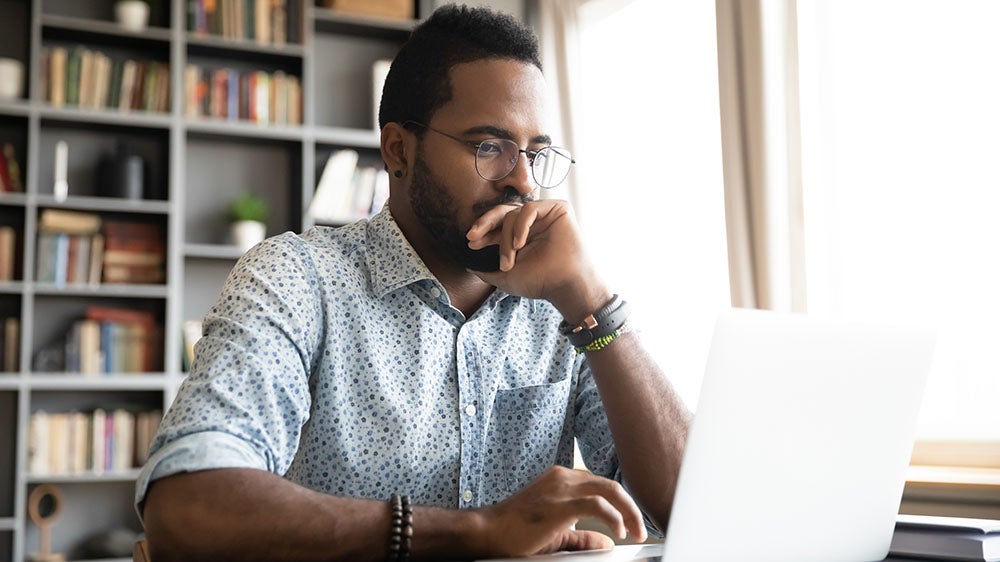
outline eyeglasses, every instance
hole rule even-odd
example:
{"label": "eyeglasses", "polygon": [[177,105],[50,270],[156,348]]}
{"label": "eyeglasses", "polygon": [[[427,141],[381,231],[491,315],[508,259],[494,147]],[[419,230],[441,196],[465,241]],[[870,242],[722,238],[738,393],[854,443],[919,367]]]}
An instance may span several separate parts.
{"label": "eyeglasses", "polygon": [[402,125],[412,124],[430,130],[476,149],[475,163],[478,174],[487,181],[497,181],[509,175],[516,166],[521,153],[526,154],[534,181],[542,188],[553,188],[563,182],[569,174],[571,166],[575,161],[567,148],[549,146],[536,150],[521,149],[514,140],[498,138],[487,139],[479,142],[468,141],[415,121],[407,120]]}

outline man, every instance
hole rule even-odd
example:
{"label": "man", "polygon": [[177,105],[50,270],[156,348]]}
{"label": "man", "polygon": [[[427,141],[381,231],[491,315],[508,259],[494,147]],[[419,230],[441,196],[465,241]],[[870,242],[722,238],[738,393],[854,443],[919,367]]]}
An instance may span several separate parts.
{"label": "man", "polygon": [[[582,517],[598,518],[620,537],[646,538],[641,507],[652,526],[665,529],[689,418],[666,379],[627,327],[628,306],[602,283],[587,258],[568,204],[532,198],[537,186],[561,183],[573,162],[567,150],[552,148],[542,125],[544,88],[534,35],[510,18],[480,9],[444,7],[421,25],[398,55],[387,78],[380,114],[382,156],[391,179],[389,204],[378,216],[340,229],[318,228],[299,236],[287,232],[256,247],[235,266],[219,300],[206,317],[192,370],[164,421],[137,487],[137,505],[143,514],[153,560],[382,560],[478,558],[611,546],[606,535],[570,529]],[[570,470],[574,435],[592,473]]]}

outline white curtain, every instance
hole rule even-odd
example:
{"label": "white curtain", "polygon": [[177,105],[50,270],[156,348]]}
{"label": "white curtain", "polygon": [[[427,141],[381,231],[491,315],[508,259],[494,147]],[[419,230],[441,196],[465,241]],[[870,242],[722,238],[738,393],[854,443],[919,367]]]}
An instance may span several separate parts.
{"label": "white curtain", "polygon": [[[731,300],[734,306],[804,312],[806,307],[804,244],[799,127],[795,0],[716,0],[719,88]],[[574,124],[586,118],[579,110],[580,38],[581,10],[585,5],[593,18],[595,13],[608,15],[629,5],[635,0],[547,0],[539,3],[543,64],[549,84],[551,113],[562,143],[593,159],[604,155],[585,154],[586,145]],[[583,195],[571,174],[562,196],[574,201],[582,224],[590,220]],[[609,111],[615,106],[630,100],[609,100]],[[638,55],[634,53],[622,53],[623,58]]]}
{"label": "white curtain", "polygon": [[799,127],[795,0],[716,0],[719,67],[719,79],[731,293],[733,306],[805,312],[805,269]]}
{"label": "white curtain", "polygon": [[[584,4],[598,0],[551,0],[539,2],[539,33],[543,68],[548,86],[550,130],[556,131],[557,143],[572,148],[578,146],[574,126],[574,92],[579,90],[575,80],[579,73],[580,45],[580,9]],[[573,173],[559,189],[565,193],[564,197],[571,201],[578,199]],[[550,191],[542,190],[542,197],[552,195]]]}

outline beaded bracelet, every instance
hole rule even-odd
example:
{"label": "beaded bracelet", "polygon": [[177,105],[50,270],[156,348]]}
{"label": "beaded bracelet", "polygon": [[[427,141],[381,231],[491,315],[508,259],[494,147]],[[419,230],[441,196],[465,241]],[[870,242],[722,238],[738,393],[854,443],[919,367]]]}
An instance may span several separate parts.
{"label": "beaded bracelet", "polygon": [[631,331],[630,325],[626,322],[616,330],[609,334],[598,338],[586,345],[582,346],[575,346],[574,348],[577,353],[583,353],[589,351],[598,351],[608,346],[614,340],[618,337]]}
{"label": "beaded bracelet", "polygon": [[389,501],[391,509],[391,532],[390,536],[388,562],[408,562],[410,557],[410,549],[413,530],[413,512],[409,497],[405,495],[393,494]]}

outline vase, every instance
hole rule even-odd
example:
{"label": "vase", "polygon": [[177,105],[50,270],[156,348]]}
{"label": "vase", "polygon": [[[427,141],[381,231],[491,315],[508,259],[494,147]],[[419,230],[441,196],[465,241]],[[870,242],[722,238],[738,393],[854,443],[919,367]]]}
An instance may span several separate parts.
{"label": "vase", "polygon": [[149,6],[144,0],[119,0],[114,7],[115,15],[117,23],[123,28],[129,31],[136,32],[140,32],[146,29],[149,18]]}
{"label": "vase", "polygon": [[241,252],[245,252],[265,239],[266,226],[263,222],[245,220],[232,223],[231,228],[231,232],[234,244],[239,248]]}
{"label": "vase", "polygon": [[0,99],[13,100],[21,98],[23,94],[24,74],[24,68],[22,63],[18,60],[10,58],[0,57]]}

